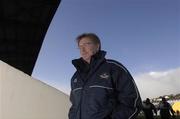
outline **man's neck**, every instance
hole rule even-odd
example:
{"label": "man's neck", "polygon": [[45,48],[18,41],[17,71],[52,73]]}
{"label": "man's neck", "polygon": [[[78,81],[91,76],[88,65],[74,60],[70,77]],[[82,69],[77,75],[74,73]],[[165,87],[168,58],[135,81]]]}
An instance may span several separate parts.
{"label": "man's neck", "polygon": [[91,60],[91,59],[90,59],[86,61],[89,65]]}

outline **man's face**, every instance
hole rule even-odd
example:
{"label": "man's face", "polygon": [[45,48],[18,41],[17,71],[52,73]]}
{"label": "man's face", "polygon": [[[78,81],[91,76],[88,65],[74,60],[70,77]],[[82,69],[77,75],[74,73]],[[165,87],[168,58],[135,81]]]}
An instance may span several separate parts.
{"label": "man's face", "polygon": [[93,55],[99,50],[99,45],[94,43],[93,42],[90,38],[86,37],[85,37],[81,39],[78,45],[79,49],[80,49],[80,53],[81,57],[87,62],[90,63],[91,57]]}

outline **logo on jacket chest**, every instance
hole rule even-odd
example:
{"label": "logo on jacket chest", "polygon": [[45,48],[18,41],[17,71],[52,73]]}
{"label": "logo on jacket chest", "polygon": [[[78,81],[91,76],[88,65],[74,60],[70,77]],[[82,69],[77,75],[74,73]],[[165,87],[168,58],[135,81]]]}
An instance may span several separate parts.
{"label": "logo on jacket chest", "polygon": [[103,73],[98,76],[102,79],[108,79],[109,78],[109,74],[107,73]]}
{"label": "logo on jacket chest", "polygon": [[75,83],[77,83],[77,79],[78,80],[76,77],[73,81]]}

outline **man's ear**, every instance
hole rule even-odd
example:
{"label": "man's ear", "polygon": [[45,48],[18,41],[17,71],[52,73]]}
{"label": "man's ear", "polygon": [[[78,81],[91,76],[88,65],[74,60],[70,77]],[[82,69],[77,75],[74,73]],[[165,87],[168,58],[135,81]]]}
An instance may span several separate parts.
{"label": "man's ear", "polygon": [[97,44],[97,48],[96,51],[98,52],[100,50],[100,46],[101,45]]}

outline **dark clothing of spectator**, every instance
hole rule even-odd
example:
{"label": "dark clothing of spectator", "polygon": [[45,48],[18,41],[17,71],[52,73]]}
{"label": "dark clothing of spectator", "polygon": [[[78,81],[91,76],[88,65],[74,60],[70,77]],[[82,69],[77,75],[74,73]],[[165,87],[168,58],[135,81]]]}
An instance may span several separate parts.
{"label": "dark clothing of spectator", "polygon": [[[147,98],[145,102],[143,102],[143,112],[144,112],[146,119],[154,119],[154,113],[157,115],[157,111],[154,105],[150,102],[150,100]],[[153,113],[153,112],[155,112]]]}

